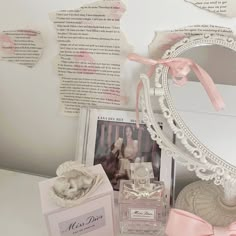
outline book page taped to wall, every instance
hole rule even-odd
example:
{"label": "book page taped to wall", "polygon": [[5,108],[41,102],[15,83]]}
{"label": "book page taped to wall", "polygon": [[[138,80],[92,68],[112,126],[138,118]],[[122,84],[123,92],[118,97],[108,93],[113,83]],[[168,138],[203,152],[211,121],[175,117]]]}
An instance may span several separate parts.
{"label": "book page taped to wall", "polygon": [[120,28],[120,19],[125,11],[125,7],[120,1],[108,0],[104,0],[85,5],[78,9],[72,10],[63,10],[50,14],[50,19],[53,21],[57,31],[57,38],[59,45],[59,55],[56,57],[54,66],[61,81],[60,87],[61,109],[64,115],[78,115],[81,106],[96,106],[100,105],[105,106],[119,107],[128,102],[128,96],[122,92],[121,83],[122,69],[128,53],[132,52],[132,47],[128,44],[126,39]]}
{"label": "book page taped to wall", "polygon": [[155,32],[155,35],[153,40],[149,45],[149,56],[153,59],[159,59],[164,55],[165,51],[169,49],[176,43],[182,39],[186,37],[192,36],[200,34],[216,34],[223,35],[231,37],[233,37],[233,33],[231,29],[230,28],[222,27],[211,25],[193,25],[195,26],[191,26],[174,30],[170,31],[161,31]]}
{"label": "book page taped to wall", "polygon": [[42,54],[44,44],[43,41],[41,34],[39,31],[29,30],[8,30],[10,31],[6,31],[0,32],[0,61],[6,61],[16,63],[31,68],[35,66],[40,58]]}
{"label": "book page taped to wall", "polygon": [[235,17],[236,15],[236,1],[234,0],[185,0],[185,1],[193,4],[198,7],[224,16],[231,17]]}

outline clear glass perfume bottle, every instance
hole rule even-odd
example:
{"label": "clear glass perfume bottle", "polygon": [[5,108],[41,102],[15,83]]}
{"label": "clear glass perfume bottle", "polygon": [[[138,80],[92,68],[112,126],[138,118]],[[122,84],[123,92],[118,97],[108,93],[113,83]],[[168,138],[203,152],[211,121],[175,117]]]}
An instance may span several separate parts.
{"label": "clear glass perfume bottle", "polygon": [[150,170],[147,166],[147,163],[133,163],[133,171],[131,172],[132,180],[125,180],[121,181],[120,185],[119,200],[119,209],[120,229],[121,233],[148,234],[160,235],[163,233],[165,221],[166,213],[166,207],[164,189],[164,183],[154,179],[150,179]]}

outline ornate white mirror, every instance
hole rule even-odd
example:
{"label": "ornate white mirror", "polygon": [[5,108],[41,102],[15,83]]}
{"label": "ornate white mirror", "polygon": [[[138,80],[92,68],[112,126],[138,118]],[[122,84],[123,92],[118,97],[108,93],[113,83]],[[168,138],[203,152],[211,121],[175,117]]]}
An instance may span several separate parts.
{"label": "ornate white mirror", "polygon": [[[169,68],[161,65],[157,67],[156,71],[154,87],[150,87],[150,79],[145,75],[141,76],[144,86],[142,100],[142,104],[144,119],[152,136],[168,154],[187,167],[189,171],[194,171],[198,177],[204,180],[212,180],[217,185],[222,186],[222,200],[225,210],[228,206],[230,215],[228,221],[236,218],[236,150],[235,146],[236,142],[236,108],[235,104],[236,98],[236,41],[232,38],[216,35],[199,35],[181,40],[170,49],[165,52],[163,59],[174,58],[179,57],[191,59],[207,71],[213,80],[224,101],[225,105],[224,110],[219,111],[215,111],[206,92],[194,73],[190,72],[187,76],[189,80],[184,86],[178,87],[173,83],[171,76],[169,72]],[[150,96],[156,96],[155,101],[158,101],[160,109],[177,138],[175,144],[171,143],[165,136],[159,128],[153,115]],[[221,209],[219,212],[223,217],[226,212]]]}

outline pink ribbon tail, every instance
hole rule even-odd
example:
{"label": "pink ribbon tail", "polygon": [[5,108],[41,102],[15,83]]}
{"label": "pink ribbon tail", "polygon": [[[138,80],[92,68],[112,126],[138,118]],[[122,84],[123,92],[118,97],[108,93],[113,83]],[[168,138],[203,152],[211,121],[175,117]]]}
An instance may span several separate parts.
{"label": "pink ribbon tail", "polygon": [[[158,62],[152,59],[146,58],[134,53],[132,53],[128,55],[128,58],[129,60],[138,62],[142,64],[149,65],[151,65],[150,69],[148,70],[147,75],[150,78],[152,76],[155,71],[155,70],[157,63]],[[136,92],[136,127],[139,128],[139,102],[140,92],[143,87],[143,85],[142,81],[139,81]]]}
{"label": "pink ribbon tail", "polygon": [[198,64],[194,63],[193,64],[191,67],[194,72],[205,89],[213,105],[217,111],[218,111],[224,108],[225,106],[224,102],[222,97],[218,91],[212,79],[206,71],[201,68]]}

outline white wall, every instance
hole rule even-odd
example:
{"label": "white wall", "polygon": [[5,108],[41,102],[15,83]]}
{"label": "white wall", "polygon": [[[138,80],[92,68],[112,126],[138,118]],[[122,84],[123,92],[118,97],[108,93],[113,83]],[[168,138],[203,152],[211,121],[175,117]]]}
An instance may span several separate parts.
{"label": "white wall", "polygon": [[[50,175],[54,175],[56,167],[64,161],[74,159],[75,153],[78,118],[66,117],[59,113],[59,80],[52,67],[52,61],[58,52],[58,46],[56,42],[56,33],[53,25],[48,17],[48,13],[57,10],[64,9],[79,8],[83,3],[93,2],[86,0],[52,0],[48,1],[28,0],[23,0],[19,1],[15,0],[1,0],[0,17],[0,30],[19,29],[29,28],[41,31],[44,39],[45,45],[43,56],[37,65],[32,69],[6,62],[0,62],[0,166],[41,174]],[[124,0],[128,10],[122,19],[122,28],[131,44],[133,44],[136,52],[144,55],[147,54],[147,47],[153,38],[155,30],[163,30],[172,29],[193,24],[216,24],[224,26],[229,26],[234,25],[232,21],[206,12],[198,9],[182,0],[141,0],[137,1],[133,0]],[[137,81],[138,67],[130,63],[126,64],[130,67],[127,71],[127,80]],[[181,170],[177,174],[183,183],[194,177]]]}

